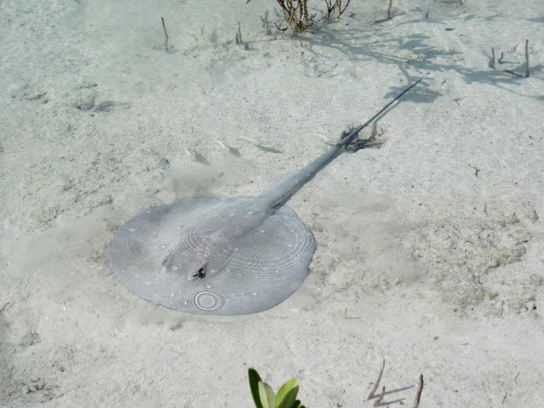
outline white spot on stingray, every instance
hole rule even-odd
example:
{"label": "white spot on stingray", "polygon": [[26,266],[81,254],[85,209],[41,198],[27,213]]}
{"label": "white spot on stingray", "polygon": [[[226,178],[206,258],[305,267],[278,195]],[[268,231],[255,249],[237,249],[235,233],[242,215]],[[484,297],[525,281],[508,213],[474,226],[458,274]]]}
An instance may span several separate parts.
{"label": "white spot on stingray", "polygon": [[166,246],[167,245],[163,244],[161,245],[160,246],[161,250],[162,249],[166,248]]}
{"label": "white spot on stingray", "polygon": [[279,270],[276,270],[275,273],[278,274],[279,272]]}
{"label": "white spot on stingray", "polygon": [[216,273],[216,270],[215,269],[211,269],[211,273]]}
{"label": "white spot on stingray", "polygon": [[248,213],[249,215],[253,213],[254,212],[250,211]]}
{"label": "white spot on stingray", "polygon": [[264,230],[260,230],[261,233],[264,233]]}
{"label": "white spot on stingray", "polygon": [[252,294],[253,296],[257,296],[257,293],[253,292]]}
{"label": "white spot on stingray", "polygon": [[130,232],[134,232],[137,231],[133,228],[130,228],[129,231]]}
{"label": "white spot on stingray", "polygon": [[174,266],[173,269],[175,271],[176,271],[180,268],[178,266]]}
{"label": "white spot on stingray", "polygon": [[236,251],[238,251],[238,248],[233,249]]}

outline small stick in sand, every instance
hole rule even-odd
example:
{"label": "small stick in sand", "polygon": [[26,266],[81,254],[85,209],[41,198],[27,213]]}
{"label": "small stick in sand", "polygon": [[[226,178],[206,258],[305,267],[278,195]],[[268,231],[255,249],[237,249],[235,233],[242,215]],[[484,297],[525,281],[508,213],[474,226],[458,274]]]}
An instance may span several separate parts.
{"label": "small stick in sand", "polygon": [[263,145],[263,143],[253,138],[249,137],[239,136],[238,138],[249,142],[255,145],[259,145],[259,146]]}
{"label": "small stick in sand", "polygon": [[348,317],[347,313],[348,309],[346,308],[345,307],[344,319],[347,320],[352,320],[359,319],[362,317]]}
{"label": "small stick in sand", "polygon": [[38,100],[44,97],[47,93],[48,92],[45,92],[41,93],[35,96],[28,99],[28,100],[33,101]]}
{"label": "small stick in sand", "polygon": [[272,35],[271,29],[269,27],[268,15],[268,11],[267,9],[263,17],[261,17],[262,27],[265,28],[265,34],[268,35]]}
{"label": "small stick in sand", "polygon": [[217,139],[215,140],[220,147],[224,150],[228,152],[230,150],[229,146],[228,146],[223,142]]}
{"label": "small stick in sand", "polygon": [[386,388],[387,387],[383,386],[382,391],[378,399],[374,402],[373,406],[376,407],[378,407],[381,402],[382,402],[385,395],[385,392]]}
{"label": "small stick in sand", "polygon": [[162,25],[164,30],[165,38],[165,51],[168,52],[168,41],[169,39],[167,31],[165,24],[164,18],[162,17],[161,16]]}
{"label": "small stick in sand", "polygon": [[189,157],[194,160],[198,159],[196,153],[192,150],[189,149],[185,147],[183,147],[185,152],[187,155]]}
{"label": "small stick in sand", "polygon": [[501,64],[503,63],[504,53],[505,52],[501,52],[501,56],[500,57],[497,61],[500,65]]}
{"label": "small stick in sand", "polygon": [[523,75],[518,74],[511,70],[504,70],[504,72],[511,74],[519,78],[523,78]]}
{"label": "small stick in sand", "polygon": [[389,4],[387,12],[387,20],[390,20],[391,18],[392,1],[393,0],[389,0]]}
{"label": "small stick in sand", "polygon": [[494,64],[495,66],[495,54],[494,47],[492,47],[492,55],[489,62],[489,67],[494,69],[495,68]]}
{"label": "small stick in sand", "polygon": [[530,76],[529,67],[529,56],[528,45],[529,41],[527,38],[525,45],[525,53],[526,67],[525,78],[527,78]]}
{"label": "small stick in sand", "polygon": [[379,386],[379,384],[381,380],[385,366],[385,358],[383,361],[382,367],[380,371],[377,379],[368,397],[367,396],[367,400],[369,400],[373,398],[375,393]]}
{"label": "small stick in sand", "polygon": [[421,396],[424,384],[423,375],[421,374],[419,378],[419,383],[414,403],[413,408],[418,408],[419,406]]}
{"label": "small stick in sand", "polygon": [[237,42],[238,44],[242,44],[243,42],[241,31],[241,26],[239,21],[238,24],[238,31],[237,36],[238,40]]}

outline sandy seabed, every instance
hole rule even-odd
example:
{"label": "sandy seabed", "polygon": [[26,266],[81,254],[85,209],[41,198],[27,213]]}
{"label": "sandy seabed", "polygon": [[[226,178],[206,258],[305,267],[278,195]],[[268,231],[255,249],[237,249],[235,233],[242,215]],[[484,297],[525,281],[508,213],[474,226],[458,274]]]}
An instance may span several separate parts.
{"label": "sandy seabed", "polygon": [[[267,9],[271,28],[278,19],[274,0],[233,1],[192,0],[166,1],[0,1],[0,133],[2,238],[0,272],[0,406],[17,407],[252,407],[246,369],[254,366],[275,389],[292,376],[300,380],[300,398],[307,407],[363,407],[384,358],[387,363],[382,382],[388,389],[383,404],[412,406],[419,374],[426,379],[420,407],[544,407],[544,42],[544,6],[541,1],[466,1],[394,0],[391,20],[374,23],[385,18],[388,1],[353,1],[342,18],[314,33],[267,35],[261,19]],[[207,317],[184,314],[147,303],[121,286],[110,273],[106,248],[115,231],[132,216],[152,206],[197,197],[261,194],[319,155],[351,125],[364,122],[396,94],[421,77],[424,81],[362,135],[382,140],[383,147],[340,156],[288,202],[313,231],[318,246],[307,279],[299,291],[281,305],[260,314],[235,317]],[[166,53],[160,17],[165,17],[171,49]],[[529,40],[530,78],[525,78],[525,41]],[[248,49],[233,40],[239,24]],[[494,67],[490,67],[492,47],[495,53]]]}

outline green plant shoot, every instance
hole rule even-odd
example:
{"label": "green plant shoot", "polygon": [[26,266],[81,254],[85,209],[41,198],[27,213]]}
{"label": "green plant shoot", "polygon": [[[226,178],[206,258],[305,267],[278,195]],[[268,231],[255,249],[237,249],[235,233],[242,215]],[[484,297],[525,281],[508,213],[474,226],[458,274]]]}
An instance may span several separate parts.
{"label": "green plant shoot", "polygon": [[299,387],[295,386],[296,378],[291,379],[281,386],[277,393],[275,394],[272,388],[267,384],[263,382],[257,371],[252,368],[248,370],[249,385],[256,408],[305,408],[296,397],[298,393]]}

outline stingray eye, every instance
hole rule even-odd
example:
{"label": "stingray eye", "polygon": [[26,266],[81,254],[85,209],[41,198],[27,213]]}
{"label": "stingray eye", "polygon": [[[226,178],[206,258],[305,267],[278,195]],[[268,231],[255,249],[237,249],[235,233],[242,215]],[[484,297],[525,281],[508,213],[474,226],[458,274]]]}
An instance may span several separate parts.
{"label": "stingray eye", "polygon": [[199,269],[193,276],[195,278],[199,277],[197,278],[204,279],[206,276],[206,265],[205,265]]}

